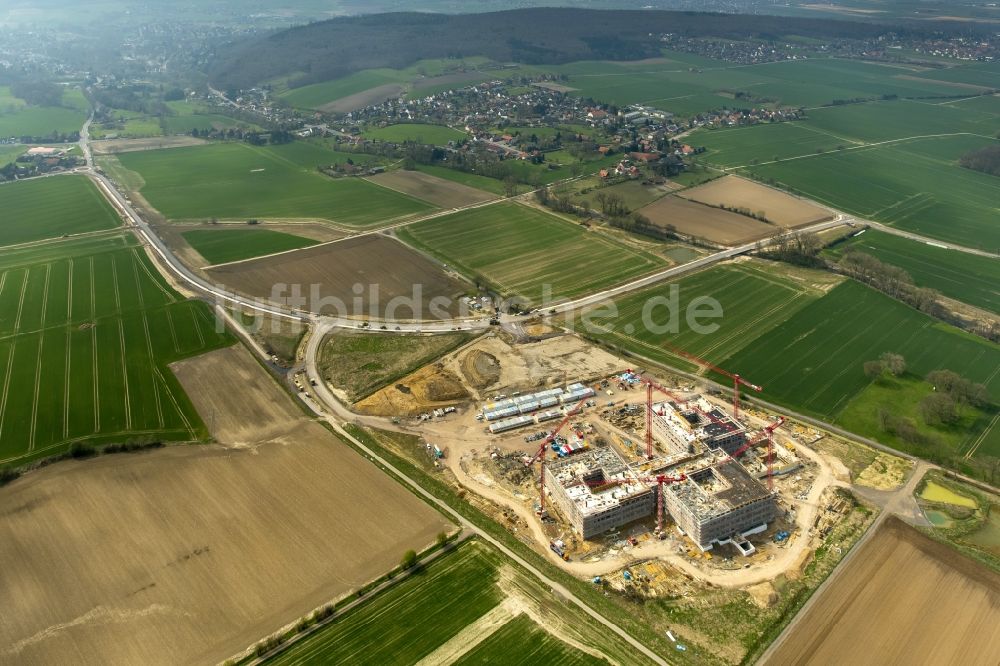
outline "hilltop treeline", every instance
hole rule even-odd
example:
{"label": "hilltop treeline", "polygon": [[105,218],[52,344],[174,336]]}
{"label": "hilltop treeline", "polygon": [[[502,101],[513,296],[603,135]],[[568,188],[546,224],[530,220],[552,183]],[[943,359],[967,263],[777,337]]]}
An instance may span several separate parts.
{"label": "hilltop treeline", "polygon": [[[860,22],[781,17],[638,10],[622,11],[534,8],[491,13],[456,15],[395,13],[336,18],[221,47],[208,70],[214,86],[230,90],[251,87],[264,80],[295,74],[292,87],[333,79],[364,69],[384,67],[404,68],[421,59],[485,56],[497,61],[533,64],[555,64],[588,59],[625,61],[660,55],[659,35],[666,33],[740,39],[755,37],[769,39],[790,35],[815,38],[872,38],[891,30],[887,26]],[[897,34],[907,32],[896,25],[891,29]]]}

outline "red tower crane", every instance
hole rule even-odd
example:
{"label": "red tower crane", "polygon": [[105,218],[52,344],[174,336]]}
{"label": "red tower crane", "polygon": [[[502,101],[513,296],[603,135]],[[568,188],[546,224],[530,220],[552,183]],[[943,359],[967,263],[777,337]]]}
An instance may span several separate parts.
{"label": "red tower crane", "polygon": [[767,461],[767,482],[769,490],[773,490],[773,435],[774,431],[782,426],[786,420],[783,416],[779,416],[779,420],[767,426],[764,430],[755,437],[750,439],[742,446],[733,453],[730,457],[734,459],[753,446],[758,444],[766,439],[768,444]]}
{"label": "red tower crane", "polygon": [[665,347],[669,351],[685,358],[712,371],[732,379],[734,384],[733,407],[734,418],[739,418],[739,393],[741,385],[752,389],[758,392],[762,391],[763,388],[746,380],[738,374],[731,373],[717,366],[702,358],[671,345],[669,343],[661,342],[661,346]]}
{"label": "red tower crane", "polygon": [[541,443],[538,450],[535,454],[529,461],[525,463],[526,468],[532,466],[536,460],[540,461],[540,501],[539,516],[544,518],[545,512],[545,494],[544,490],[545,478],[544,474],[545,468],[545,450],[563,428],[567,425],[571,418],[579,412],[587,400],[587,397],[580,401],[571,409],[567,413],[557,426]]}

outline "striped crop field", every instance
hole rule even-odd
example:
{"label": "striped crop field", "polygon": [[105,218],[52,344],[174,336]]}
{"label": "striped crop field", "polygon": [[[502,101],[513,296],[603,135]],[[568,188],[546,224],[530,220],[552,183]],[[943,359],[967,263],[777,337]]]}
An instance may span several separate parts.
{"label": "striped crop field", "polygon": [[230,336],[217,330],[209,310],[203,303],[183,300],[160,277],[136,243],[123,236],[95,240],[58,242],[37,250],[11,252],[0,261],[0,463],[19,462],[63,451],[75,442],[121,442],[143,438],[181,441],[205,438],[205,427],[166,364],[232,343]]}
{"label": "striped crop field", "polygon": [[[551,663],[563,665],[608,663],[595,655],[604,654],[592,645],[613,645],[617,651],[622,649],[617,640],[606,636],[590,622],[551,600],[549,590],[541,587],[505,562],[499,553],[483,543],[473,540],[439,556],[415,573],[334,620],[265,662],[272,665],[337,664],[494,663]],[[574,641],[587,643],[589,653],[571,646],[549,631],[571,633]],[[531,643],[512,648],[510,642],[516,629],[519,642]],[[543,625],[537,622],[539,614],[543,616]]]}
{"label": "striped crop field", "polygon": [[[398,235],[406,242],[433,255],[471,278],[487,283],[505,296],[522,298],[532,305],[539,305],[597,291],[645,275],[667,265],[661,258],[628,247],[603,235],[534,208],[509,202],[461,212],[417,223],[399,230]],[[550,290],[550,297],[544,296],[546,285]]]}
{"label": "striped crop field", "polygon": [[[614,302],[617,313],[594,316],[575,322],[578,331],[657,362],[695,370],[696,366],[671,350],[678,349],[710,359],[722,359],[750,344],[763,333],[821,296],[820,288],[793,281],[751,263],[722,266],[622,297]],[[686,313],[704,299],[714,299],[721,307],[722,317],[700,319],[702,323],[718,326],[712,333],[700,333],[688,324]],[[671,325],[670,317],[673,310],[678,312],[675,326]],[[671,293],[676,293],[676,309],[670,303]]]}

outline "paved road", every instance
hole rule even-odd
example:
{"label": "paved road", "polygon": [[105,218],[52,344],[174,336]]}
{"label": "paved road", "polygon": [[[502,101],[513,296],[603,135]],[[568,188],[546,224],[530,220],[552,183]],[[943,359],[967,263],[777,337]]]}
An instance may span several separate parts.
{"label": "paved road", "polygon": [[851,218],[852,221],[869,226],[880,231],[937,247],[948,249],[979,256],[996,259],[1000,259],[1000,252],[991,252],[960,245],[944,241],[929,238],[877,222],[858,218]]}

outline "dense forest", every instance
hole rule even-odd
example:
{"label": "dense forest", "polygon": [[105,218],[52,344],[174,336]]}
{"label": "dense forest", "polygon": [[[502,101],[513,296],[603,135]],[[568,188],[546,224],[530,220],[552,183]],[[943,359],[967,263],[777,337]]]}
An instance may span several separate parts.
{"label": "dense forest", "polygon": [[[464,15],[397,13],[337,18],[235,43],[219,50],[209,71],[214,86],[230,90],[246,88],[276,77],[295,75],[293,87],[338,78],[363,69],[384,67],[403,68],[421,59],[484,56],[497,61],[533,64],[555,64],[587,59],[632,60],[659,55],[658,35],[665,33],[745,39],[749,37],[776,38],[787,35],[815,38],[873,38],[890,30],[887,26],[861,22],[762,16],[637,10],[625,11],[540,8]],[[907,31],[897,25],[890,28],[898,34]]]}

